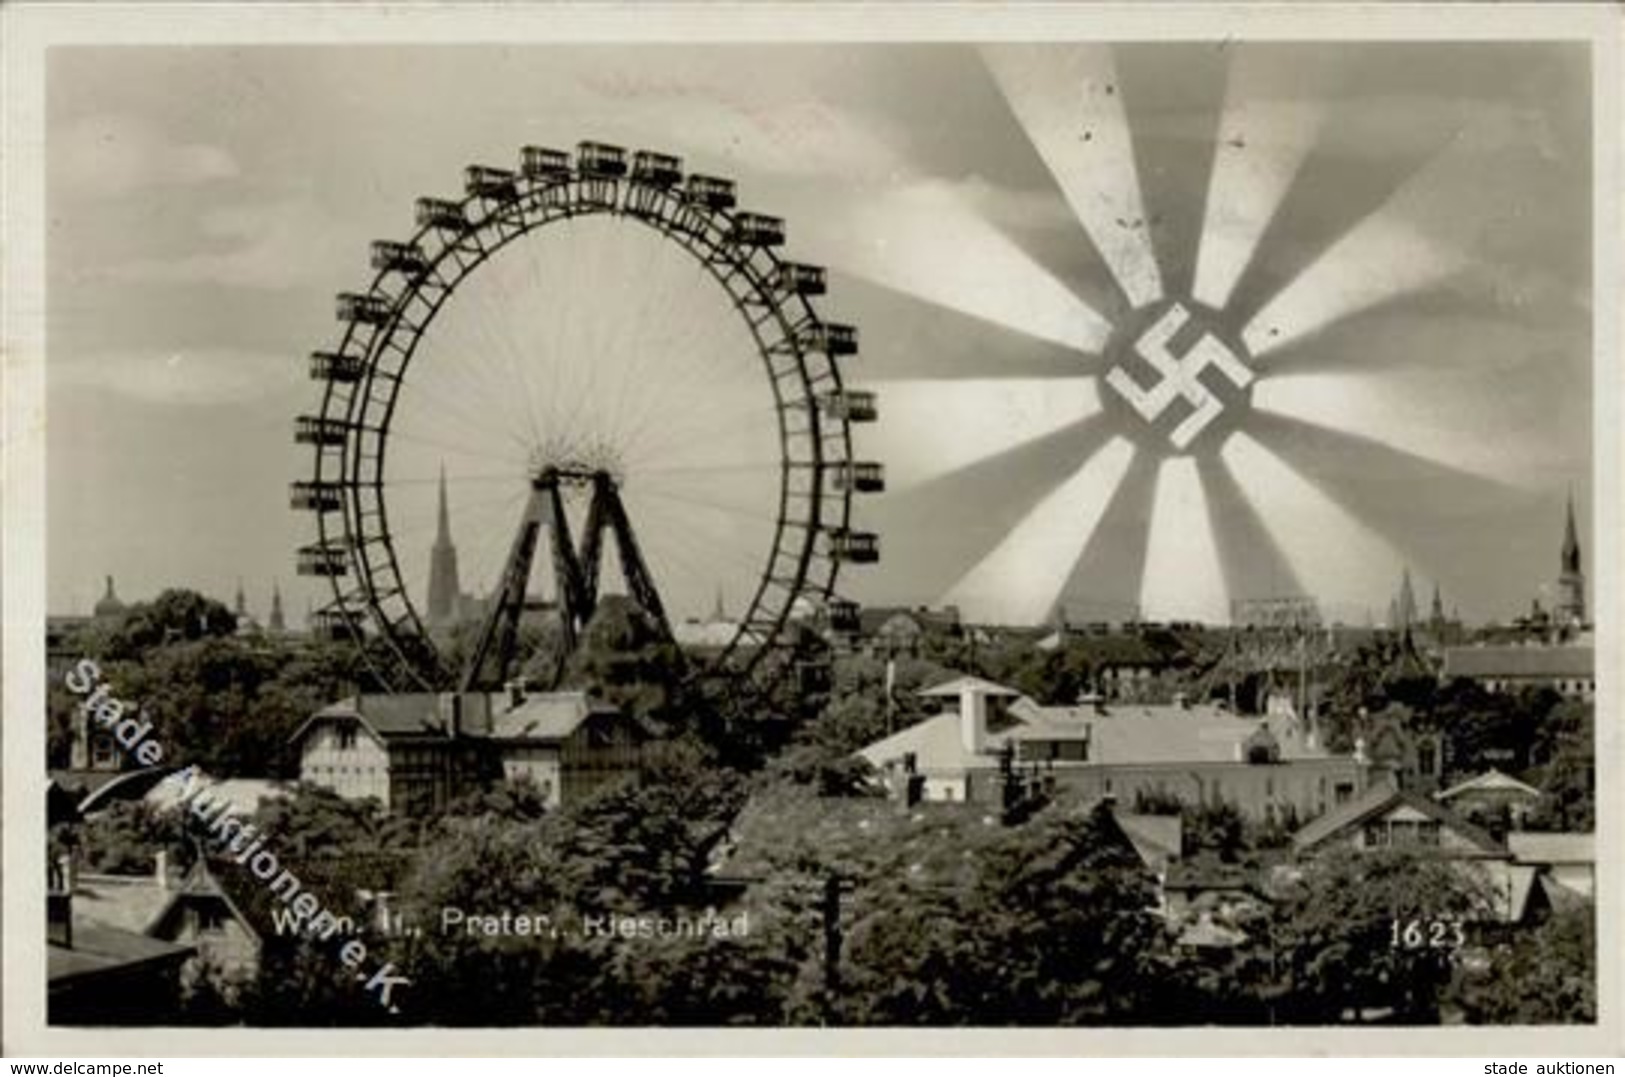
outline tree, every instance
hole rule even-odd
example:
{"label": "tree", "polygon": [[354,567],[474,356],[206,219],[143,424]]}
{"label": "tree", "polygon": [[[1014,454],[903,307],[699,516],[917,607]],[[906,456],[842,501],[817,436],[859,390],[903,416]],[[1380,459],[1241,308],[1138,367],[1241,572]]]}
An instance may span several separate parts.
{"label": "tree", "polygon": [[140,660],[150,651],[164,644],[230,636],[237,630],[236,617],[224,604],[189,589],[167,589],[150,602],[132,605],[117,620],[110,622],[93,622],[82,630],[81,645],[89,656],[112,660]]}
{"label": "tree", "polygon": [[[1268,932],[1250,944],[1265,947],[1278,974],[1271,996],[1283,1021],[1293,1023],[1337,1023],[1378,1014],[1404,1023],[1438,1023],[1441,1002],[1453,975],[1452,956],[1459,939],[1452,924],[1466,926],[1491,914],[1487,884],[1473,872],[1471,864],[1397,850],[1368,851],[1339,848],[1306,864],[1300,877],[1282,888]],[[1406,932],[1412,922],[1420,924],[1420,944]]]}
{"label": "tree", "polygon": [[1509,942],[1492,948],[1483,963],[1459,968],[1451,997],[1471,1024],[1562,1024],[1595,1022],[1597,991],[1596,934],[1593,910],[1586,905],[1558,911],[1533,928],[1522,930]]}
{"label": "tree", "polygon": [[151,874],[159,852],[164,852],[175,869],[184,869],[195,860],[195,848],[188,840],[182,818],[176,813],[159,813],[144,801],[116,800],[102,810],[92,813],[78,825],[66,824],[58,828],[54,836],[57,853],[73,852],[83,870],[114,874]]}
{"label": "tree", "polygon": [[[652,999],[672,1013],[697,1014],[700,1001],[679,997],[698,971],[679,967],[678,954],[692,954],[691,948],[673,940],[620,939],[590,930],[590,922],[609,915],[646,916],[703,908],[709,897],[706,872],[712,847],[744,794],[738,775],[715,769],[697,749],[679,749],[649,768],[642,782],[606,788],[584,802],[527,822],[490,814],[445,818],[402,888],[402,912],[431,928],[422,936],[400,941],[396,954],[414,978],[437,986],[423,1002],[423,1019],[449,1024],[646,1023],[649,1015],[638,1007]],[[546,928],[525,936],[436,931],[447,908],[477,917],[506,910],[540,918]],[[753,963],[771,952],[738,940],[705,955],[706,963],[724,962],[729,953]],[[713,1001],[733,996],[728,980],[745,986],[753,982],[747,969],[733,969],[711,987]],[[754,991],[736,1001],[750,1013],[763,1004]]]}
{"label": "tree", "polygon": [[833,1007],[840,1021],[862,1024],[1084,1025],[1156,1020],[1166,957],[1162,928],[1153,913],[1151,883],[1106,809],[1082,813],[1060,803],[1021,826],[1008,828],[971,856],[977,863],[957,881],[923,868],[871,876],[854,897],[854,919],[842,957],[841,991]]}

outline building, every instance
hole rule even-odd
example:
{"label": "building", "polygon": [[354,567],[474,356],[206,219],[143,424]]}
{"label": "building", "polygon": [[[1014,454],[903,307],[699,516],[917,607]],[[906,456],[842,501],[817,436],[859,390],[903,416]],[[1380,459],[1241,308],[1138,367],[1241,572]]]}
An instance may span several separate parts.
{"label": "building", "polygon": [[1587,608],[1585,596],[1585,580],[1575,521],[1572,494],[1567,503],[1564,537],[1560,553],[1560,572],[1557,583],[1557,594],[1553,613],[1559,629],[1578,629],[1587,625]]}
{"label": "building", "polygon": [[1013,776],[1029,782],[1066,787],[1086,796],[1132,804],[1139,799],[1175,800],[1190,804],[1228,802],[1253,819],[1309,818],[1356,797],[1369,785],[1372,766],[1356,756],[1337,756],[1323,750],[1312,731],[1292,719],[1240,717],[1220,707],[1177,704],[1163,706],[1110,704],[1098,698],[1070,707],[1041,707],[1010,689],[973,677],[962,677],[921,694],[953,703],[945,711],[862,749],[859,755],[880,770],[896,795],[939,801],[998,801]]}
{"label": "building", "polygon": [[97,620],[116,620],[126,612],[126,605],[116,596],[113,577],[109,574],[105,579],[105,591],[102,598],[98,600],[93,609],[93,618]]}
{"label": "building", "polygon": [[1577,899],[1589,903],[1595,899],[1595,838],[1591,833],[1544,833],[1523,831],[1507,834],[1506,842],[1515,862],[1537,868],[1548,883],[1548,892],[1555,903]]}
{"label": "building", "polygon": [[1542,855],[1570,856],[1577,850],[1540,849],[1537,842],[1525,845],[1525,856],[1519,857],[1511,848],[1436,800],[1387,785],[1376,785],[1360,798],[1306,825],[1293,837],[1293,850],[1299,858],[1312,858],[1333,849],[1349,849],[1364,853],[1398,848],[1447,860],[1478,887],[1487,905],[1478,920],[1518,925],[1554,903],[1551,863],[1535,859]]}
{"label": "building", "polygon": [[1507,849],[1487,833],[1430,798],[1386,784],[1376,784],[1363,795],[1310,822],[1293,836],[1293,849],[1300,856],[1314,855],[1336,846],[1364,850],[1395,848],[1427,849],[1462,857],[1507,858]]}
{"label": "building", "polygon": [[93,923],[74,923],[70,894],[48,894],[47,947],[47,1021],[53,1025],[120,1025],[169,1023],[180,1004],[182,967],[195,953],[189,948],[166,943],[140,934]]}
{"label": "building", "polygon": [[1589,701],[1594,698],[1596,684],[1594,651],[1590,645],[1529,643],[1446,648],[1442,672],[1443,679],[1465,678],[1473,680],[1490,692],[1515,691],[1528,688],[1550,687],[1567,698]]}
{"label": "building", "polygon": [[291,738],[300,756],[300,780],[331,789],[345,798],[375,797],[384,807],[409,813],[439,810],[460,795],[499,779],[527,778],[535,782],[551,805],[571,804],[603,784],[639,773],[649,736],[639,723],[615,708],[578,691],[527,694],[516,687],[505,693],[417,693],[353,696],[329,706],[307,720]]}
{"label": "building", "polygon": [[1435,794],[1435,799],[1462,817],[1469,819],[1493,820],[1504,816],[1510,827],[1520,828],[1543,795],[1538,789],[1496,770],[1492,769]]}
{"label": "building", "polygon": [[149,874],[95,874],[68,869],[72,878],[74,911],[78,919],[180,946],[192,951],[203,965],[218,971],[229,980],[245,980],[257,972],[261,935],[227,894],[201,859],[184,872],[175,870],[164,852],[159,853]]}
{"label": "building", "polygon": [[858,622],[859,646],[870,654],[885,656],[918,655],[928,641],[953,641],[963,638],[964,629],[958,607],[949,606],[936,610],[923,607],[865,607],[859,611]]}

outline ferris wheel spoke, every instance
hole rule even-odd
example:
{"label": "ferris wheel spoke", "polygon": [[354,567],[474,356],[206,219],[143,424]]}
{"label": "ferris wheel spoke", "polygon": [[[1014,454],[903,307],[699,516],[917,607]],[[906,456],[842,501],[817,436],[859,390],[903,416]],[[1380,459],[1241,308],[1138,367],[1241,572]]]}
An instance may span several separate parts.
{"label": "ferris wheel spoke", "polygon": [[476,457],[522,468],[525,463],[523,459],[470,449],[466,446],[392,429],[390,433],[391,439],[397,439],[442,449],[461,455]]}
{"label": "ferris wheel spoke", "polygon": [[[448,394],[426,392],[427,386],[418,383],[413,386],[420,391],[405,398],[412,413],[408,425],[419,424],[439,427],[440,432],[469,435],[480,441],[490,441],[492,433],[499,433],[513,443],[521,454],[527,454],[530,447],[505,424],[493,424],[489,416],[482,419],[452,403]],[[447,420],[455,420],[454,429],[446,430]],[[401,421],[398,415],[391,426]],[[403,381],[403,391],[407,383]]]}

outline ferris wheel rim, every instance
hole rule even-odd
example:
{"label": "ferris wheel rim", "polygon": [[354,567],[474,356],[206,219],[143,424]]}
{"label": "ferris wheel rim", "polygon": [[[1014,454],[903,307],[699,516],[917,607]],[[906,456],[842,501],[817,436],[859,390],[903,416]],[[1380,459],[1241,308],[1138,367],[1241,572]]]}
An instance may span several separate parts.
{"label": "ferris wheel rim", "polygon": [[[851,529],[853,488],[829,489],[825,480],[833,465],[853,463],[851,422],[844,416],[823,414],[817,381],[830,393],[844,393],[844,381],[833,350],[805,346],[805,332],[830,326],[801,291],[781,292],[770,284],[788,263],[770,245],[729,242],[744,212],[698,204],[666,187],[649,187],[628,179],[612,181],[608,201],[588,189],[600,180],[576,168],[547,182],[528,182],[513,198],[493,199],[481,190],[446,202],[466,224],[454,231],[427,219],[402,246],[419,251],[432,239],[434,254],[415,275],[381,266],[363,296],[389,303],[389,315],[381,325],[348,318],[336,355],[358,355],[365,372],[356,390],[343,394],[329,378],[322,393],[321,421],[339,420],[354,436],[345,438],[335,461],[318,445],[315,454],[315,486],[329,480],[323,463],[336,464],[343,528],[330,528],[329,512],[317,511],[319,546],[330,547],[336,537],[353,563],[354,583],[347,589],[338,573],[330,576],[336,609],[353,638],[366,639],[362,623],[368,620],[395,660],[387,673],[367,654],[368,662],[387,684],[402,673],[419,688],[445,682],[447,671],[405,582],[389,524],[384,487],[389,434],[403,380],[421,341],[445,305],[469,277],[509,246],[551,225],[578,218],[630,219],[686,251],[723,291],[746,326],[772,393],[778,440],[778,499],[769,543],[749,602],[721,652],[695,670],[695,682],[748,680],[774,649],[784,645],[790,623],[806,600],[833,601],[842,559],[818,550],[821,534]],[[800,398],[788,399],[774,366],[774,354],[788,358]],[[382,402],[373,390],[391,348],[397,356]],[[800,539],[788,543],[791,575],[776,577],[774,571],[795,528]],[[805,490],[791,489],[798,465],[811,475]],[[406,311],[419,302],[426,308],[417,322],[405,323]],[[804,439],[808,459],[797,461],[791,446]],[[793,413],[804,417],[806,429],[794,430],[786,421]],[[761,328],[774,323],[780,337],[770,343]],[[753,303],[766,313],[754,321],[748,308]],[[403,285],[397,292],[385,287],[393,275]],[[799,498],[806,507],[798,515],[791,506]],[[775,587],[783,593],[776,603],[768,596]],[[425,299],[431,280],[439,295]],[[401,611],[391,616],[389,602],[398,602]],[[808,364],[822,360],[815,377]],[[406,344],[396,343],[405,324]],[[369,434],[375,451],[366,452]]]}

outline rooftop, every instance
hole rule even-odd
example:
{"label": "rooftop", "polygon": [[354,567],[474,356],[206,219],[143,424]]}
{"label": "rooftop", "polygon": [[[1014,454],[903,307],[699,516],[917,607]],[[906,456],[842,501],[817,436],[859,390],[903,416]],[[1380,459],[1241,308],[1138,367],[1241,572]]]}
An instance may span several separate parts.
{"label": "rooftop", "polygon": [[1524,831],[1514,831],[1507,834],[1506,842],[1516,862],[1532,864],[1595,864],[1595,835],[1590,833],[1547,833]]}
{"label": "rooftop", "polygon": [[1401,806],[1409,808],[1448,827],[1475,846],[1481,854],[1505,856],[1505,849],[1491,836],[1432,799],[1407,790],[1401,790],[1389,785],[1379,784],[1371,787],[1362,795],[1334,808],[1302,827],[1293,837],[1293,848],[1300,852],[1307,851],[1351,827]]}
{"label": "rooftop", "polygon": [[101,973],[121,972],[138,966],[183,960],[194,953],[194,947],[173,944],[120,928],[82,921],[75,919],[72,944],[70,948],[53,943],[47,946],[48,981],[52,987]]}
{"label": "rooftop", "polygon": [[1590,678],[1595,676],[1594,648],[1587,646],[1503,645],[1486,645],[1470,647],[1449,648],[1445,651],[1444,674],[1448,677],[1543,677]]}
{"label": "rooftop", "polygon": [[289,740],[298,742],[312,723],[322,719],[345,718],[360,721],[380,739],[450,738],[454,705],[460,707],[458,719],[462,735],[514,740],[557,740],[568,736],[591,715],[620,713],[615,707],[579,691],[528,693],[517,706],[510,705],[507,694],[496,692],[450,693],[400,693],[351,696],[327,706],[300,727]]}
{"label": "rooftop", "polygon": [[1537,797],[1542,795],[1539,790],[1496,769],[1492,769],[1484,773],[1465,780],[1449,788],[1435,794],[1436,800],[1450,800],[1462,794],[1472,792],[1515,792]]}

